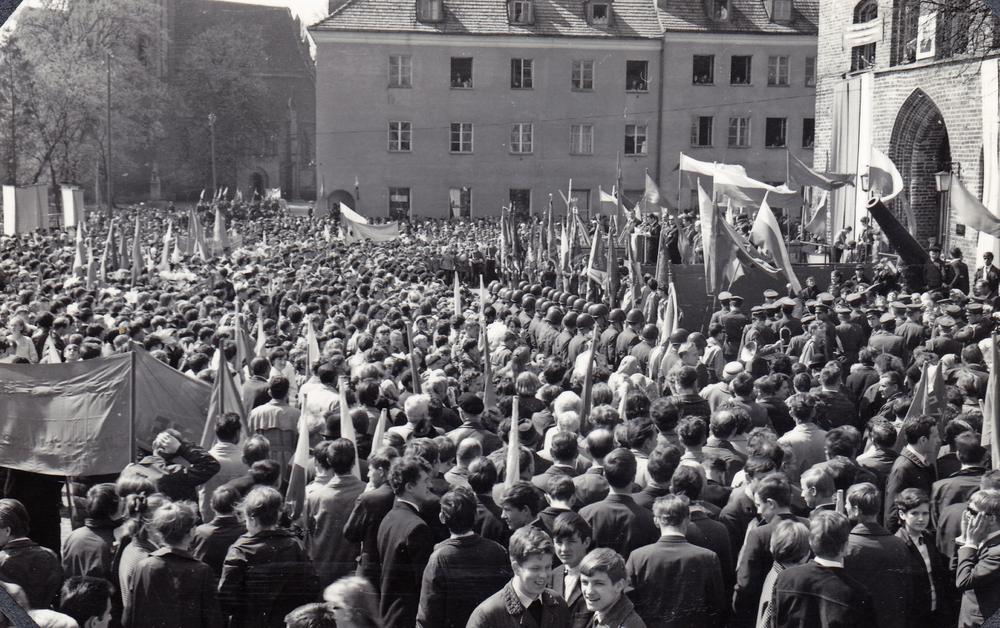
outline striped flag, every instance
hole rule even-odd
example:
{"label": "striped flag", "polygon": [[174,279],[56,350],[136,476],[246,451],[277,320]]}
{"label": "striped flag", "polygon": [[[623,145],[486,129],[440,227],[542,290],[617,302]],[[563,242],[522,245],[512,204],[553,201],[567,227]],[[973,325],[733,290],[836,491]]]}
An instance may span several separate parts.
{"label": "striped flag", "polygon": [[[210,394],[208,411],[201,439],[201,446],[206,450],[212,447],[216,440],[216,436],[214,431],[216,419],[228,412],[234,412],[240,415],[244,431],[243,434],[246,438],[246,415],[237,386],[228,365],[225,360],[220,360]],[[221,351],[216,353],[221,356]]]}
{"label": "striped flag", "polygon": [[[291,517],[293,521],[298,520],[303,508],[305,497],[305,487],[307,483],[307,469],[309,464],[310,446],[308,423],[307,419],[309,414],[301,411],[298,422],[298,436],[295,450],[292,458],[289,482],[286,493],[286,504],[291,504]],[[307,394],[302,397],[302,407],[307,407]]]}
{"label": "striped flag", "polygon": [[869,172],[870,190],[881,192],[881,200],[886,203],[896,197],[903,189],[903,179],[895,165],[884,153],[872,146],[870,151]]}
{"label": "striped flag", "polygon": [[340,427],[341,438],[349,440],[354,447],[355,455],[355,460],[352,469],[352,473],[356,478],[360,479],[360,470],[357,458],[357,437],[348,407],[346,388],[346,378],[340,378],[339,389],[340,399],[339,403],[341,416]]}
{"label": "striped flag", "polygon": [[750,232],[750,241],[760,249],[770,254],[775,263],[785,274],[794,291],[798,293],[801,289],[801,285],[793,270],[781,230],[776,218],[766,201],[766,194]]}
{"label": "striped flag", "polygon": [[952,174],[951,202],[959,222],[967,226],[990,235],[996,238],[1000,238],[1000,220],[987,209],[984,204],[969,192],[962,182],[960,177]]}

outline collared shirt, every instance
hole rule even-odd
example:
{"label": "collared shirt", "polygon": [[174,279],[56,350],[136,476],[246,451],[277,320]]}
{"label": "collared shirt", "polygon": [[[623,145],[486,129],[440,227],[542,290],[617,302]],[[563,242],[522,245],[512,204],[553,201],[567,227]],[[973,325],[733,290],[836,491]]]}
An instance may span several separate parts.
{"label": "collared shirt", "polygon": [[575,568],[567,568],[564,578],[564,585],[563,598],[567,600],[569,599],[572,592],[580,581],[581,576],[580,565]]}
{"label": "collared shirt", "polygon": [[516,577],[511,587],[517,596],[523,607],[526,609],[538,598],[536,597],[529,597],[522,591],[517,583]]}
{"label": "collared shirt", "polygon": [[905,449],[915,456],[917,460],[925,467],[929,466],[929,464],[926,457],[915,450],[912,446],[908,444]]}
{"label": "collared shirt", "polygon": [[825,567],[835,567],[844,568],[843,559],[839,560],[833,560],[822,558],[817,556],[813,560],[818,564]]}
{"label": "collared shirt", "polygon": [[932,566],[930,557],[922,536],[919,532],[916,536],[911,534],[910,537],[919,552],[924,563],[930,584],[931,598],[931,611],[936,610],[937,604],[936,605],[937,598],[932,571]]}
{"label": "collared shirt", "polygon": [[414,503],[410,501],[402,499],[397,497],[395,501],[406,504],[413,508],[416,512],[420,513],[420,508]]}

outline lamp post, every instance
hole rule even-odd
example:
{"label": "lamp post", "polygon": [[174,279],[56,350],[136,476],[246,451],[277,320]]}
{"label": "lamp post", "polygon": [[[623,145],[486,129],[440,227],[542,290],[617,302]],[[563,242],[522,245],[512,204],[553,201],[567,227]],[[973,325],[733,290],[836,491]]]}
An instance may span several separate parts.
{"label": "lamp post", "polygon": [[107,150],[106,173],[107,177],[106,181],[107,193],[108,215],[111,216],[113,205],[112,156],[111,158],[112,144],[111,115],[111,64],[112,54],[108,50],[106,59],[107,73],[107,105],[106,109],[107,125]]}
{"label": "lamp post", "polygon": [[217,119],[216,115],[212,112],[208,116],[210,127],[211,164],[212,170],[212,180],[213,198],[217,192],[217,174],[216,167],[215,144],[215,140],[214,125]]}

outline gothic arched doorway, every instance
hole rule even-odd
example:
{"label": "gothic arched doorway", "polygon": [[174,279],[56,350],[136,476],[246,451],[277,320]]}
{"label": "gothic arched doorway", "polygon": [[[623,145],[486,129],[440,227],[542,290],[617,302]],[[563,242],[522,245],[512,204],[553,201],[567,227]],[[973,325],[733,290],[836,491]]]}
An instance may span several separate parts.
{"label": "gothic arched doorway", "polygon": [[889,157],[899,170],[904,182],[904,191],[893,203],[892,209],[902,223],[907,225],[920,244],[926,247],[931,239],[944,246],[943,238],[947,233],[947,213],[944,209],[941,195],[936,189],[934,173],[948,168],[951,161],[950,145],[946,126],[941,112],[928,95],[919,88],[913,91],[900,108],[892,132]]}
{"label": "gothic arched doorway", "polygon": [[251,173],[249,181],[251,198],[263,197],[266,193],[267,183],[265,175],[259,172],[255,171]]}

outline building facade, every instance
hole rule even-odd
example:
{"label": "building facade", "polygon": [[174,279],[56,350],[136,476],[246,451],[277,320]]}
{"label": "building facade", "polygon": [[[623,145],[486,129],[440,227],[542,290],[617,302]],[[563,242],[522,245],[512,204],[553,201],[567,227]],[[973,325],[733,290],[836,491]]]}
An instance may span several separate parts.
{"label": "building facade", "polygon": [[962,225],[951,212],[948,191],[941,191],[936,173],[952,173],[994,212],[1000,207],[1000,168],[998,162],[997,122],[999,118],[997,50],[1000,38],[996,19],[986,6],[955,2],[923,3],[916,0],[836,0],[820,3],[817,73],[815,169],[859,173],[859,186],[835,191],[830,198],[833,234],[848,225],[859,227],[868,195],[879,193],[870,181],[871,146],[888,156],[903,177],[903,192],[887,205],[924,248],[935,242],[947,249],[959,247],[972,268],[984,249],[997,250],[996,241]]}
{"label": "building facade", "polygon": [[[503,205],[538,213],[552,203],[557,214],[566,213],[566,194],[572,181],[570,200],[584,216],[614,207],[600,201],[599,191],[611,192],[620,177],[626,198],[633,203],[642,196],[647,171],[668,196],[687,204],[690,193],[680,189],[676,168],[681,150],[703,160],[741,159],[752,176],[784,182],[784,145],[801,141],[802,120],[812,116],[812,87],[805,86],[805,60],[815,48],[815,20],[788,2],[790,13],[771,23],[764,10],[741,10],[743,2],[722,2],[722,15],[716,15],[718,4],[684,0],[659,6],[649,0],[348,0],[310,29],[317,46],[317,177],[331,207],[341,201],[367,215],[451,217],[497,215]],[[763,16],[776,32],[753,26]],[[774,152],[765,147],[770,123],[773,133]],[[775,85],[768,87],[772,59]]]}

